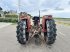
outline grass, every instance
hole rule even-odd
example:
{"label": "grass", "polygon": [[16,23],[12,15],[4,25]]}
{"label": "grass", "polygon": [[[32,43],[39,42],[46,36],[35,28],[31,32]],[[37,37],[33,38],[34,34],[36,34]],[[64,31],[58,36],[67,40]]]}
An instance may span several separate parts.
{"label": "grass", "polygon": [[65,25],[70,26],[70,18],[53,18],[58,22],[56,23],[61,24]]}
{"label": "grass", "polygon": [[68,21],[70,21],[70,18],[53,18],[56,20]]}
{"label": "grass", "polygon": [[0,22],[5,22],[16,23],[17,22],[17,18],[0,18]]}

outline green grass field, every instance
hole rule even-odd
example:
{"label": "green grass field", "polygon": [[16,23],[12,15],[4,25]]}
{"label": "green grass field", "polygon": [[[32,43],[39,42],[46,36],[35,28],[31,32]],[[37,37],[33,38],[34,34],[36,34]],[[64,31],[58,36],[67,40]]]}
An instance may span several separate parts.
{"label": "green grass field", "polygon": [[65,25],[70,26],[70,18],[54,18],[58,24],[62,24]]}
{"label": "green grass field", "polygon": [[56,20],[68,21],[70,21],[70,18],[53,18]]}

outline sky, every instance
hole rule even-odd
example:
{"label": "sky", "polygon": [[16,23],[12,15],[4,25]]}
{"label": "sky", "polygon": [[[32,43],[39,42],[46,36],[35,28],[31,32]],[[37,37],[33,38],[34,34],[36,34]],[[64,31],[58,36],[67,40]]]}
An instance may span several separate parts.
{"label": "sky", "polygon": [[[0,0],[0,7],[2,7],[4,11],[7,10],[5,11],[10,10],[14,10],[15,11],[22,12],[20,11],[26,12],[32,15],[33,16],[37,16],[39,12],[40,9],[41,15],[41,16],[46,15],[52,15],[56,17],[59,17],[70,18],[70,0]],[[19,3],[19,4],[18,5],[18,3]]]}

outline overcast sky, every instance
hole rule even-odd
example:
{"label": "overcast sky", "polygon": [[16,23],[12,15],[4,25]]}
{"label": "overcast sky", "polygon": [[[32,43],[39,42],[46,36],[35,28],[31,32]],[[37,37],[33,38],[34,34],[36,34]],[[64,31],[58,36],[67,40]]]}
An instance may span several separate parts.
{"label": "overcast sky", "polygon": [[[70,17],[70,0],[20,0],[20,11],[24,11],[30,13],[32,15],[38,15],[38,11],[41,10],[41,16],[49,14],[54,16],[63,17]],[[16,11],[17,10],[18,12],[18,0],[0,0],[0,5],[3,9],[4,10],[15,10]]]}

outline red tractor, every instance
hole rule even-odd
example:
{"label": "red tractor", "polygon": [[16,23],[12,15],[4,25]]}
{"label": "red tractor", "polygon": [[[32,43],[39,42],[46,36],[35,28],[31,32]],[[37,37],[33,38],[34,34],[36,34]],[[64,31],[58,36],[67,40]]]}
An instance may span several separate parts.
{"label": "red tractor", "polygon": [[27,13],[23,12],[21,12],[20,15],[19,21],[17,27],[17,39],[20,44],[26,44],[26,43],[29,39],[30,37],[34,37],[35,39],[35,40],[36,43],[40,43],[40,36],[43,36],[41,34],[43,31],[44,35],[44,40],[45,40],[47,44],[53,44],[55,42],[56,38],[56,25],[54,20],[51,15],[44,15],[42,18],[42,26],[40,23],[40,17],[36,16],[34,16],[32,20],[33,20],[33,24],[31,26],[31,22],[30,17]]}

